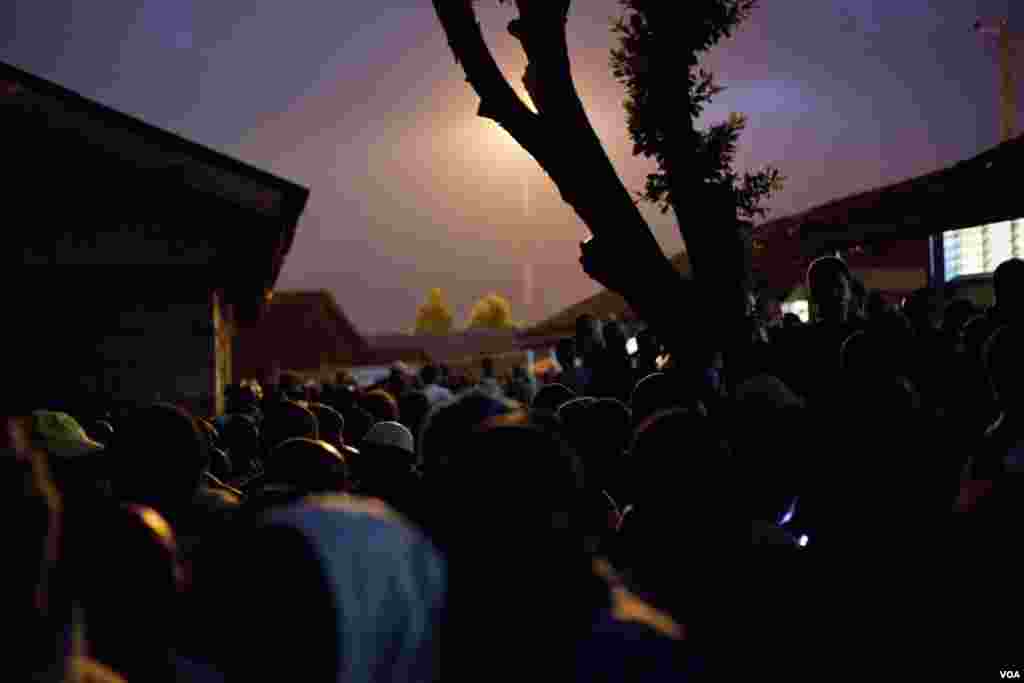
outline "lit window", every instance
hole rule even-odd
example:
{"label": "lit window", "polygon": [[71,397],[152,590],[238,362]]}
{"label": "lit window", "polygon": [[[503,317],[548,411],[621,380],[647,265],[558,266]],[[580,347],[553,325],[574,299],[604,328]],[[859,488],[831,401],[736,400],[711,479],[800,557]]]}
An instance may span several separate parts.
{"label": "lit window", "polygon": [[989,273],[993,272],[998,265],[1007,259],[1024,256],[1024,220],[1015,220],[968,228],[944,233],[943,242],[947,281],[959,276]]}

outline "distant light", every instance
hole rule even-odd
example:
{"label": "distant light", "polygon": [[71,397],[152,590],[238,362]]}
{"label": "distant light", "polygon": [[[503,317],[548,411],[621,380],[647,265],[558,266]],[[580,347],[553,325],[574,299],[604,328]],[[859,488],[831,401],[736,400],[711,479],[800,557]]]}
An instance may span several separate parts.
{"label": "distant light", "polygon": [[632,355],[638,352],[638,343],[636,337],[631,337],[626,343],[626,349],[628,354]]}
{"label": "distant light", "polygon": [[809,537],[805,534],[798,537],[797,544],[801,547],[806,547],[809,541]]}

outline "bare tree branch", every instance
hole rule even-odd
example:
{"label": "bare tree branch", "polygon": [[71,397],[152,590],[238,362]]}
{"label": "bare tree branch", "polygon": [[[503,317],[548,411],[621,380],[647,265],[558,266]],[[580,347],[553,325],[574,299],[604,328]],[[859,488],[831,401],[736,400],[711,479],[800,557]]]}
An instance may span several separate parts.
{"label": "bare tree branch", "polygon": [[469,83],[481,99],[477,115],[493,120],[507,130],[527,151],[536,156],[534,148],[540,135],[540,120],[526,105],[508,82],[496,62],[484,38],[472,4],[466,0],[433,0],[435,10],[444,30],[457,63],[461,64]]}

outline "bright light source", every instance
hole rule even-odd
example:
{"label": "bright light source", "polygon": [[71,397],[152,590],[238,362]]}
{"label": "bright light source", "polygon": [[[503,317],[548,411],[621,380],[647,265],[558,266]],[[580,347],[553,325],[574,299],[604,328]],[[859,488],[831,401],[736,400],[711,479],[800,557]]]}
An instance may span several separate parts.
{"label": "bright light source", "polygon": [[638,349],[638,343],[636,337],[632,337],[627,341],[626,346],[627,353],[631,355],[637,353]]}
{"label": "bright light source", "polygon": [[801,547],[806,547],[809,541],[809,537],[805,534],[798,537],[797,544]]}

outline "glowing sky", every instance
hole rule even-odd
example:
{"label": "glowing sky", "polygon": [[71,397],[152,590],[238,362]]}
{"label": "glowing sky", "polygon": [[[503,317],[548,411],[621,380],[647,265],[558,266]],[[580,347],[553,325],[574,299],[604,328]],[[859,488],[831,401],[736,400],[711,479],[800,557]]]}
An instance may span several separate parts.
{"label": "glowing sky", "polygon": [[[535,321],[597,290],[577,266],[578,242],[587,232],[532,161],[489,122],[474,117],[477,101],[451,57],[428,0],[353,1],[199,0],[7,0],[0,5],[0,58],[100,101],[310,187],[313,192],[278,288],[328,288],[363,332],[406,330],[429,287],[443,287],[460,323],[476,298],[496,290],[511,299],[515,318]],[[776,163],[790,179],[785,191],[772,202],[776,215],[797,211],[833,198],[921,173],[972,155],[998,142],[998,79],[994,45],[969,31],[976,17],[1007,15],[1013,0],[764,0],[749,25],[713,53],[708,62],[728,88],[706,114],[713,121],[736,109],[751,116],[739,158],[741,168]],[[638,190],[649,167],[631,156],[621,107],[622,91],[608,73],[609,19],[617,13],[617,0],[576,0],[569,25],[576,78],[596,127],[627,183]],[[499,58],[516,84],[525,65],[515,42],[503,33],[512,10],[483,2],[480,10]],[[683,248],[672,218],[649,211],[656,233],[670,254]]]}

